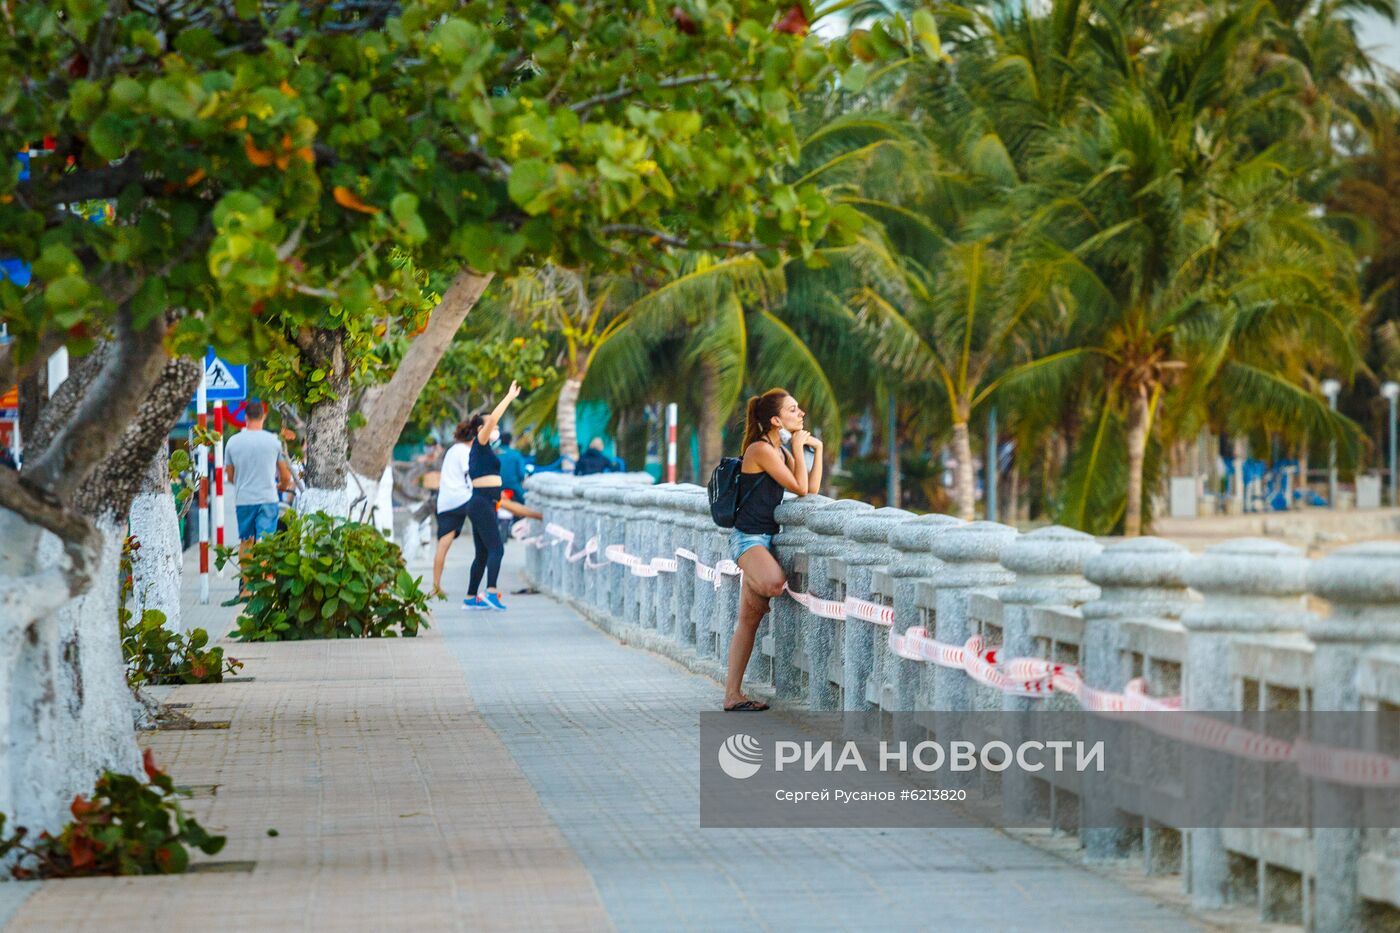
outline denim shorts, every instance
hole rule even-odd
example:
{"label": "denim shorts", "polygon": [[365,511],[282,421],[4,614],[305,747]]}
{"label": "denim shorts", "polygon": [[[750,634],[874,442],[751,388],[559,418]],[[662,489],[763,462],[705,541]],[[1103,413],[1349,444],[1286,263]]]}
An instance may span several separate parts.
{"label": "denim shorts", "polygon": [[262,503],[247,505],[237,505],[235,510],[240,540],[260,539],[276,532],[279,515],[278,503]]}
{"label": "denim shorts", "polygon": [[760,546],[771,549],[773,535],[767,534],[750,533],[734,530],[730,536],[730,543],[731,559],[736,562],[744,552],[753,547]]}

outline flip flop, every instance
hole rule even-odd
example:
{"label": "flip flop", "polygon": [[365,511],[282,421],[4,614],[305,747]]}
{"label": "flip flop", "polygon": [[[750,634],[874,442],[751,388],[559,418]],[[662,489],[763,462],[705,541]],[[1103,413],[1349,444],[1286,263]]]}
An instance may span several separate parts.
{"label": "flip flop", "polygon": [[723,710],[728,712],[735,711],[764,711],[769,709],[768,704],[753,700],[746,700],[733,706],[723,707]]}

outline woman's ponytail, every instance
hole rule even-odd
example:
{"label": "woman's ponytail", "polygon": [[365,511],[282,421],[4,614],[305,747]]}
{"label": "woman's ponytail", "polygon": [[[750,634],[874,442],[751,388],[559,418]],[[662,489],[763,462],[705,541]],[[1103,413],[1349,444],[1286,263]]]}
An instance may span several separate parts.
{"label": "woman's ponytail", "polygon": [[747,403],[746,410],[744,439],[741,453],[768,433],[771,428],[770,419],[780,414],[784,400],[790,396],[785,389],[776,387],[768,390],[760,395],[750,397]]}

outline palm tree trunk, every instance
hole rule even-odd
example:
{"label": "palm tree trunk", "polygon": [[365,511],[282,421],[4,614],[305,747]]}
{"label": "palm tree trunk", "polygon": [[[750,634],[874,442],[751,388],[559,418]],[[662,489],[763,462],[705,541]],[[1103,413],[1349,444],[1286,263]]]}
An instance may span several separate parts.
{"label": "palm tree trunk", "polygon": [[718,464],[723,454],[722,445],[722,413],[718,411],[712,402],[717,393],[718,376],[709,365],[701,365],[701,388],[698,430],[701,476],[703,482]]}
{"label": "palm tree trunk", "polygon": [[414,405],[456,333],[491,281],[493,274],[482,275],[465,269],[455,278],[430,316],[425,330],[415,337],[389,382],[371,387],[364,392],[357,409],[364,418],[364,424],[354,434],[350,466],[360,476],[377,480],[389,464],[393,448],[409,419]]}
{"label": "palm tree trunk", "polygon": [[1144,391],[1130,397],[1127,428],[1128,466],[1126,510],[1124,520],[1124,535],[1130,537],[1141,535],[1142,530],[1143,476],[1148,429],[1148,400]]}
{"label": "palm tree trunk", "polygon": [[577,405],[585,372],[579,371],[568,375],[561,389],[556,406],[556,420],[561,456],[577,460],[581,453],[578,441],[577,428]]}
{"label": "palm tree trunk", "polygon": [[954,422],[953,428],[953,451],[956,462],[954,495],[958,518],[971,522],[975,517],[975,481],[968,425],[965,419]]}

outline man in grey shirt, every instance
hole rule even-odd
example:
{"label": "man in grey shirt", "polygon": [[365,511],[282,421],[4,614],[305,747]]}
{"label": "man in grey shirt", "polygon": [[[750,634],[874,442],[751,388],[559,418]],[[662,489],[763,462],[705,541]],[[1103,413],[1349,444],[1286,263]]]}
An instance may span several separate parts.
{"label": "man in grey shirt", "polygon": [[276,435],[263,429],[266,413],[264,404],[253,401],[246,406],[246,427],[227,442],[225,449],[225,477],[234,485],[238,531],[241,545],[274,533],[279,515],[278,500],[279,487],[290,487],[290,471],[282,459],[281,445]]}

